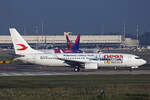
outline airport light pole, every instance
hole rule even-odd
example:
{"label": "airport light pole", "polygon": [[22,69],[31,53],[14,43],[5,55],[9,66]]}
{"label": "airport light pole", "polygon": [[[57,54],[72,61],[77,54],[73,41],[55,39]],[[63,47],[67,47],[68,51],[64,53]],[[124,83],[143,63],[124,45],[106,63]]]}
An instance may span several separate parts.
{"label": "airport light pole", "polygon": [[122,41],[122,46],[125,47],[125,42],[126,30],[126,26],[127,25],[123,24],[123,28]]}
{"label": "airport light pole", "polygon": [[137,24],[136,27],[136,34],[137,44],[136,45],[138,49],[139,46],[139,41],[138,43],[139,36],[138,38],[139,34],[139,24]]}

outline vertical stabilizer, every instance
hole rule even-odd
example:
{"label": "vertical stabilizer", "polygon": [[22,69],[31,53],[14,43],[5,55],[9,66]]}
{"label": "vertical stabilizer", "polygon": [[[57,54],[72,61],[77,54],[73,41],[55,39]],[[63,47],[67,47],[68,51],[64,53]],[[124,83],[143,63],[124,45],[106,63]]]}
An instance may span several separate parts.
{"label": "vertical stabilizer", "polygon": [[72,46],[70,41],[68,35],[66,35],[67,43],[68,49],[72,49]]}
{"label": "vertical stabilizer", "polygon": [[15,51],[16,54],[20,55],[24,55],[34,53],[40,53],[40,51],[35,50],[31,48],[28,44],[20,35],[15,28],[11,28],[9,29],[11,36],[12,40]]}
{"label": "vertical stabilizer", "polygon": [[80,34],[78,34],[74,44],[72,48],[72,49],[76,51],[79,50],[80,38]]}

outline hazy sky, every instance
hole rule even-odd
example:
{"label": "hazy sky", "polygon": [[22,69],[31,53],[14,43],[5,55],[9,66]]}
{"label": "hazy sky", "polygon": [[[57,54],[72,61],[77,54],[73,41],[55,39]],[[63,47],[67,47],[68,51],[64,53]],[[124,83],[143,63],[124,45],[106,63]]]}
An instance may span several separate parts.
{"label": "hazy sky", "polygon": [[[145,32],[150,31],[150,0],[0,0],[0,34],[9,34],[8,29],[11,25],[11,27],[16,27],[19,31],[23,32],[23,27],[25,27],[26,34],[35,34],[36,27],[39,27],[39,32],[41,32],[41,26],[40,26],[43,21],[44,25],[44,34],[63,34],[64,31],[69,31],[77,33],[91,33],[91,34],[106,32],[104,33],[113,32],[122,32],[122,24],[126,22],[126,31],[129,33],[135,33],[136,29],[136,24],[140,24],[140,30],[141,32]],[[104,30],[102,30],[102,26],[104,26]]]}

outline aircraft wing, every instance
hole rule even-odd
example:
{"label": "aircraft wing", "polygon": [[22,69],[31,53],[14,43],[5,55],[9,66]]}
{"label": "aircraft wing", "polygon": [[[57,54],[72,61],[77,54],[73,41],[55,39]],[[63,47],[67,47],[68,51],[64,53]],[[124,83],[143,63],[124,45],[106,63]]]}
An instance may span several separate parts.
{"label": "aircraft wing", "polygon": [[63,61],[71,66],[80,66],[80,67],[87,62],[80,61],[67,59],[59,58],[58,59]]}
{"label": "aircraft wing", "polygon": [[76,60],[75,58],[75,60],[71,59],[66,59],[59,57],[56,58],[65,62],[63,63],[66,63],[71,66],[76,66],[85,67],[85,65],[87,65],[91,63],[96,63],[97,64],[96,60],[92,59],[87,59],[87,58],[83,60],[81,59]]}
{"label": "aircraft wing", "polygon": [[76,66],[85,68],[86,69],[98,69],[98,65],[96,61],[88,59],[85,61],[85,60],[83,61],[79,60],[81,61],[77,60],[64,59],[60,58],[58,59],[62,60],[69,65],[73,67],[77,67]]}

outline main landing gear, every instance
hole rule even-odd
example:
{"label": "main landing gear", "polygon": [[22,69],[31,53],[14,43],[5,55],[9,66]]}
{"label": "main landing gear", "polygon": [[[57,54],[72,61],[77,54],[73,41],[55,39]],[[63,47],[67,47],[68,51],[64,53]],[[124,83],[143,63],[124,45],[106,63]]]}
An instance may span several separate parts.
{"label": "main landing gear", "polygon": [[128,71],[133,71],[133,70],[138,68],[138,66],[134,66],[129,68],[131,69]]}
{"label": "main landing gear", "polygon": [[129,70],[131,73],[133,70],[132,66]]}
{"label": "main landing gear", "polygon": [[74,69],[74,72],[79,72],[80,70],[80,69],[77,65]]}

